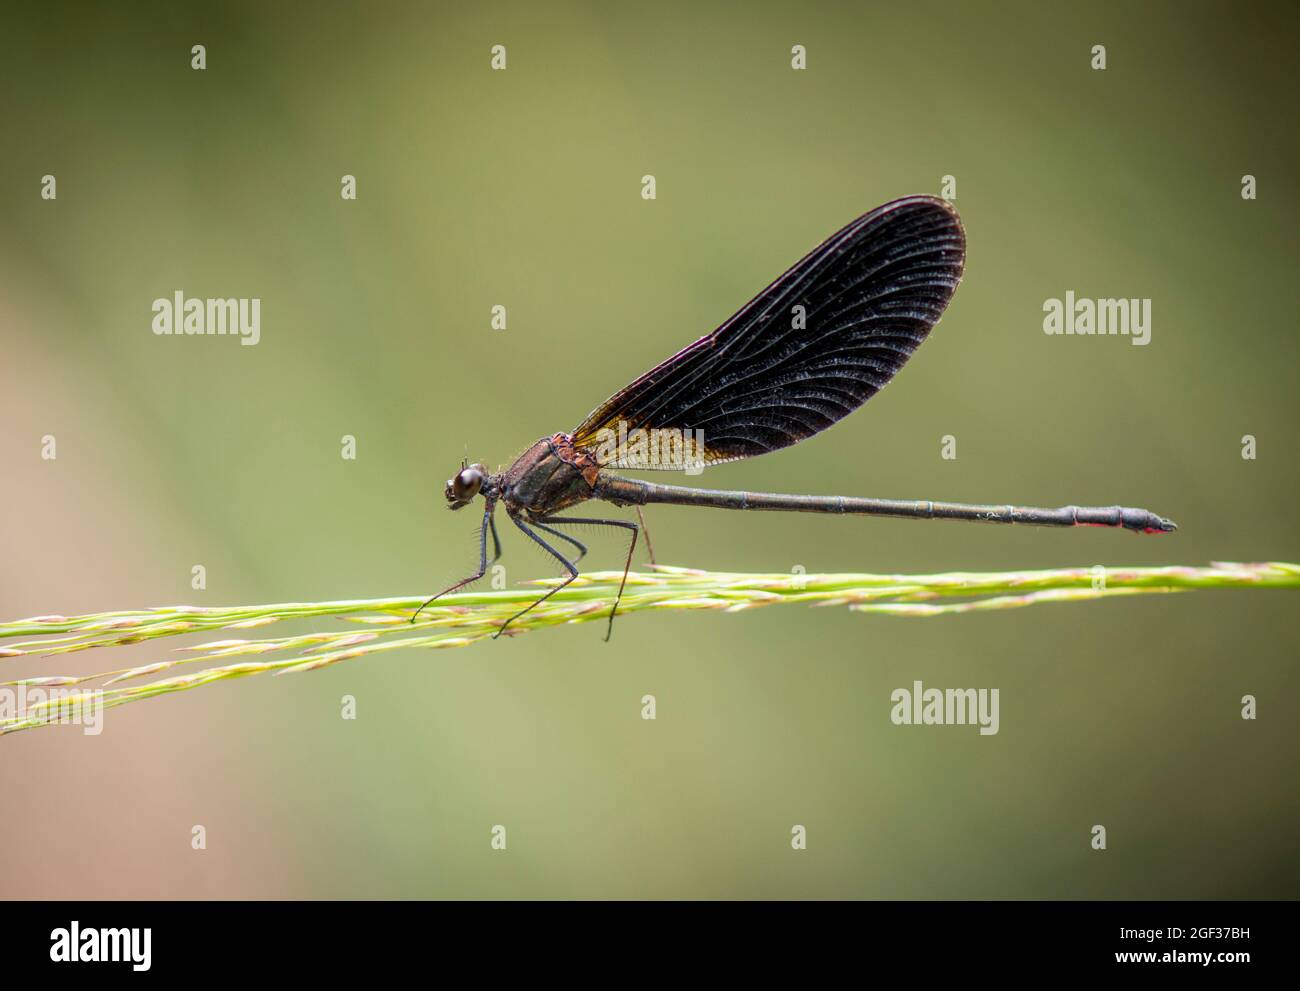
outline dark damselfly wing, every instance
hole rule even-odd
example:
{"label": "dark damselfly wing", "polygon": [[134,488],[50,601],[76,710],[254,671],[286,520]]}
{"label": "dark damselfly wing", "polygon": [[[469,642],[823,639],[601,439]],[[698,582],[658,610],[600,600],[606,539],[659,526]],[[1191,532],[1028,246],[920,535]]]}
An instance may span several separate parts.
{"label": "dark damselfly wing", "polygon": [[630,468],[681,468],[622,441],[610,444],[610,437],[636,436],[635,431],[678,431],[701,440],[693,461],[711,464],[745,458],[784,448],[823,430],[854,411],[890,381],[939,320],[962,278],[965,250],[964,230],[954,209],[942,199],[916,195],[890,202],[858,218],[804,257],[719,328],[675,354],[600,405],[574,432],[576,444],[596,452],[600,465]]}

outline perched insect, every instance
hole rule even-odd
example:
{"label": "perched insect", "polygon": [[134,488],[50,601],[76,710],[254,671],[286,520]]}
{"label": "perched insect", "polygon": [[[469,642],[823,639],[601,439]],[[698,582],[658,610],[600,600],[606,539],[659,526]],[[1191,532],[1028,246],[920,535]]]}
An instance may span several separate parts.
{"label": "perched insect", "polygon": [[[1143,509],[1116,506],[1045,508],[711,490],[659,484],[611,475],[606,468],[691,470],[779,450],[822,431],[854,411],[890,381],[938,322],[963,276],[965,233],[955,210],[945,201],[925,195],[892,201],[858,218],[804,257],[719,328],[675,354],[605,401],[571,432],[541,438],[504,471],[493,475],[483,464],[465,464],[444,490],[450,509],[462,509],[481,494],[485,502],[478,571],[428,600],[423,606],[482,577],[488,568],[487,537],[491,533],[496,560],[501,554],[493,513],[500,503],[515,526],[562,563],[569,577],[505,622],[495,635],[579,576],[577,566],[546,539],[559,538],[585,554],[585,545],[555,528],[579,523],[620,528],[631,533],[624,582],[641,527],[631,521],[556,515],[593,498],[624,507],[663,503],[731,509],[810,512],[1058,526],[1120,527],[1142,533],[1172,532],[1176,524]],[[622,582],[609,617],[608,638],[623,590]]]}

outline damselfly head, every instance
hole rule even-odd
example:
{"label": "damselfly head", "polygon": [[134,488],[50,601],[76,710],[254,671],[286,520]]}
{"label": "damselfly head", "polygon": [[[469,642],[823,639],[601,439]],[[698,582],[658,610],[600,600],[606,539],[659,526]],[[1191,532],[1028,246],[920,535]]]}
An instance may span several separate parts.
{"label": "damselfly head", "polygon": [[481,464],[467,465],[462,461],[462,468],[458,474],[446,482],[445,495],[450,509],[455,510],[470,504],[480,491],[488,473],[486,467]]}

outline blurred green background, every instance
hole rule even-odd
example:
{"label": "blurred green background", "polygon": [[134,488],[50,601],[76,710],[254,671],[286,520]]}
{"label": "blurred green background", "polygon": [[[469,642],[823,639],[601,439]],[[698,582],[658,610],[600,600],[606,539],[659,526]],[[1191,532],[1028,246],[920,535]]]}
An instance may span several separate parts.
{"label": "blurred green background", "polygon": [[[0,617],[127,608],[418,594],[465,573],[474,556],[473,514],[444,512],[440,487],[464,454],[501,466],[541,435],[572,427],[607,394],[720,322],[814,244],[866,209],[953,177],[970,244],[966,279],[934,337],[868,409],[799,447],[692,480],[715,487],[998,502],[1142,505],[1179,521],[1172,537],[657,509],[648,518],[661,562],[734,570],[887,571],[1296,560],[1296,132],[1283,111],[1292,90],[1297,13],[1202,4],[1094,5],[1088,11],[1043,4],[491,4],[8,4],[0,17],[0,332]],[[61,728],[0,741],[0,894],[9,897],[1295,897],[1300,874],[1294,594],[1212,592],[924,620],[803,609],[628,617],[607,646],[590,624],[455,651],[395,653],[296,678],[241,682],[113,711],[100,738]],[[262,298],[262,343],[152,335],[150,302],[174,292]],[[1001,733],[891,725],[889,692],[917,678],[928,686],[1000,688]],[[1152,298],[1153,342],[1044,336],[1041,304],[1065,293]],[[511,582],[549,575],[553,569],[511,532],[504,559]],[[8,672],[101,670],[106,658],[77,655]],[[620,564],[621,542],[597,536],[591,566]],[[495,823],[510,830],[506,854],[488,847]],[[1108,851],[1088,847],[1094,823],[1108,827]],[[508,70],[488,69],[493,44],[507,46]],[[1259,697],[1258,721],[1238,716],[1245,693]],[[808,850],[790,850],[791,825],[808,828]],[[644,693],[657,695],[658,720],[639,718]],[[339,198],[342,175],[357,176],[358,200]],[[1242,174],[1258,177],[1258,200],[1241,199]],[[940,459],[942,435],[957,436],[958,460]],[[508,307],[508,330],[488,326],[494,304]],[[107,659],[144,664],[167,646]],[[808,69],[789,68],[793,44],[807,46]],[[43,435],[57,437],[57,462],[39,458]],[[640,198],[642,175],[657,176],[658,200]],[[190,850],[192,825],[207,827],[208,849]],[[359,719],[340,719],[342,695],[356,696]],[[190,589],[192,565],[207,567],[207,591]],[[189,68],[193,44],[206,45],[207,70]],[[1089,68],[1093,44],[1107,46],[1107,69]],[[57,201],[39,197],[45,173],[57,176]],[[357,437],[357,460],[340,458],[342,435]],[[1244,434],[1258,438],[1258,460],[1242,460]]]}

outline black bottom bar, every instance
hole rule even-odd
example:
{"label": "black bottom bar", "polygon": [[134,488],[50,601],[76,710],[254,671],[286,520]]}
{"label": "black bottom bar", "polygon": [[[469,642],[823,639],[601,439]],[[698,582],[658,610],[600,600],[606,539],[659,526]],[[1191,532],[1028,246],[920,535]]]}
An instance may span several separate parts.
{"label": "black bottom bar", "polygon": [[[1131,975],[1133,982],[1181,985],[1199,975],[1221,987],[1241,987],[1294,966],[1292,904],[1277,902],[931,902],[451,903],[359,902],[32,902],[3,904],[5,972],[12,987],[30,987],[49,977],[150,979],[172,988],[202,973],[208,981],[257,975],[256,985],[283,976],[296,986],[364,978],[370,987],[391,976],[457,974],[491,965],[494,985],[516,975],[534,982],[540,973],[604,973],[654,964],[667,973],[726,973],[728,986],[751,973],[771,976],[773,966],[797,967],[807,985],[810,973],[889,974],[898,987],[936,987],[939,978],[957,977],[965,985],[992,983],[1004,976],[1081,978]],[[111,945],[102,937],[94,943],[143,950],[148,929],[148,961],[88,959],[86,932],[114,930]],[[76,959],[67,960],[73,923],[78,934]],[[718,942],[717,933],[743,936]]]}

